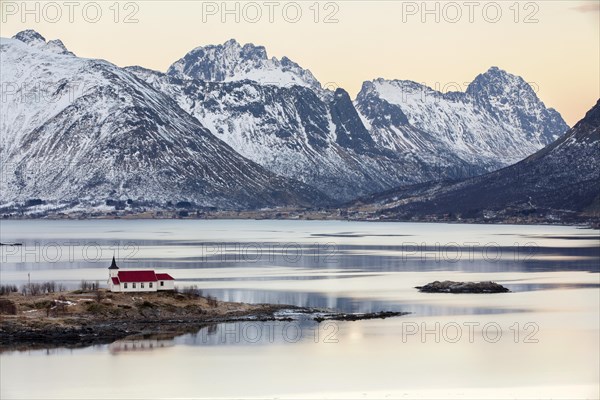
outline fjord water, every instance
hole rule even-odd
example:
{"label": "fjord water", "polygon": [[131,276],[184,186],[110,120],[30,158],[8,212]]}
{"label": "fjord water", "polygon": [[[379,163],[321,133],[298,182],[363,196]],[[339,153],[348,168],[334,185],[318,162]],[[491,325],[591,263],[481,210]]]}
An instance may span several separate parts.
{"label": "fjord water", "polygon": [[[319,324],[303,317],[300,321],[228,324],[170,339],[127,340],[89,348],[7,351],[0,355],[0,398],[8,398],[272,398],[540,398],[599,398],[600,286],[599,231],[574,227],[298,221],[198,220],[99,220],[95,221],[1,221],[0,241],[22,246],[2,246],[1,283],[25,284],[29,275],[33,281],[54,280],[74,289],[82,279],[105,281],[110,260],[114,253],[121,268],[152,268],[169,272],[180,286],[194,285],[222,300],[335,308],[346,312],[407,311],[412,314],[396,318]],[[445,279],[469,281],[494,280],[510,288],[512,293],[485,295],[420,294],[414,286]]]}

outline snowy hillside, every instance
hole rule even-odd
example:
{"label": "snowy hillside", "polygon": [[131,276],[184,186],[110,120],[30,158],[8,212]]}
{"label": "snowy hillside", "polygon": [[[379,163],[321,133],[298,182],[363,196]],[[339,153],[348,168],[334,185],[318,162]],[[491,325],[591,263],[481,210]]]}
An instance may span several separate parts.
{"label": "snowy hillside", "polygon": [[417,157],[387,150],[376,144],[358,116],[348,93],[340,88],[326,100],[313,90],[302,86],[282,87],[270,85],[263,85],[247,80],[235,82],[208,82],[197,80],[175,78],[168,75],[132,66],[129,70],[178,102],[179,106],[195,117],[215,135],[227,143],[242,155],[258,163],[272,172],[310,184],[340,201],[350,200],[361,194],[372,193],[400,185],[438,179],[440,173],[439,166],[454,177],[462,176],[471,166],[451,154],[442,154],[436,151]]}
{"label": "snowy hillside", "polygon": [[406,219],[414,217],[435,216],[443,218],[471,218],[481,221],[486,219],[505,218],[534,218],[552,222],[561,221],[574,221],[600,215],[600,99],[587,115],[564,135],[541,150],[515,165],[487,174],[462,181],[442,184],[423,184],[382,193],[360,200],[359,206],[390,218]]}
{"label": "snowy hillside", "polygon": [[378,79],[364,84],[354,103],[369,127],[375,141],[382,146],[391,150],[417,152],[426,151],[430,141],[413,132],[413,128],[426,132],[443,148],[468,162],[494,169],[515,163],[550,143],[566,132],[568,126],[555,110],[546,108],[529,85],[521,78],[492,66],[486,73],[480,75],[470,84],[465,92],[442,93],[415,82],[409,81]]}
{"label": "snowy hillside", "polygon": [[178,104],[239,153],[278,174],[305,182],[342,201],[406,184],[475,175],[503,167],[537,151],[569,128],[554,110],[546,109],[528,84],[521,79],[494,68],[477,78],[465,93],[443,94],[410,81],[366,81],[354,104],[343,88],[333,92],[321,89],[311,73],[287,59],[290,66],[287,70],[275,59],[269,59],[264,48],[250,44],[242,46],[232,40],[223,45],[198,47],[171,66],[166,74],[137,67],[128,68],[133,73],[176,100]]}
{"label": "snowy hillside", "polygon": [[0,155],[5,164],[0,199],[5,204],[36,198],[102,204],[108,199],[134,199],[158,203],[185,201],[216,207],[239,208],[284,205],[324,205],[331,199],[339,203],[404,185],[467,177],[494,170],[526,157],[564,133],[568,128],[558,113],[545,107],[525,80],[494,68],[476,78],[464,92],[442,94],[415,82],[377,80],[365,83],[355,102],[344,89],[324,90],[311,72],[288,59],[269,58],[264,47],[230,41],[222,45],[198,47],[173,64],[166,73],[135,67],[120,68],[104,60],[78,58],[58,40],[48,41],[30,29],[2,41],[1,79],[8,97],[1,105]]}
{"label": "snowy hillside", "polygon": [[326,201],[325,196],[304,185],[278,177],[241,156],[215,137],[194,118],[184,111],[169,97],[157,91],[127,71],[105,61],[75,57],[55,41],[46,42],[40,35],[32,31],[25,31],[10,39],[1,39],[1,81],[11,89],[6,101],[1,102],[0,151],[3,173],[0,190],[0,200],[4,204],[38,198],[58,203],[75,202],[102,204],[108,199],[130,199],[158,203],[186,201],[202,205],[229,208],[270,206],[286,204],[305,205]]}

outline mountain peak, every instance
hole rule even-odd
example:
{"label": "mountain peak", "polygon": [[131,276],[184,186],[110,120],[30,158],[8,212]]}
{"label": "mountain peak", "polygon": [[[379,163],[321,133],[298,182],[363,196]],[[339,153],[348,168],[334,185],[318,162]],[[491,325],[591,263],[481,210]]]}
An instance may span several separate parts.
{"label": "mountain peak", "polygon": [[[514,163],[555,140],[569,129],[556,110],[546,108],[526,81],[497,67],[491,67],[485,72],[477,76],[464,92],[442,92],[420,83],[406,80],[392,80],[378,79],[364,83],[356,99],[356,106],[376,136],[377,141],[393,151],[403,151],[421,146],[427,135],[448,154],[460,155],[468,163],[475,159],[476,164],[494,168]],[[416,129],[425,134],[415,135],[410,129]]]}
{"label": "mountain peak", "polygon": [[485,72],[476,76],[477,77],[467,86],[466,93],[476,96],[479,94],[484,94],[484,96],[506,94],[512,93],[516,95],[520,95],[524,93],[528,95],[537,97],[532,87],[521,77],[508,72],[495,66],[492,66]]}
{"label": "mountain peak", "polygon": [[492,75],[503,76],[512,77],[516,77],[518,76],[512,74],[505,70],[496,66],[490,66],[487,71],[479,75]]}
{"label": "mountain peak", "polygon": [[487,71],[483,73],[478,75],[478,77],[482,76],[485,77],[494,77],[498,79],[511,80],[522,80],[521,77],[510,73],[507,71],[496,66],[491,66]]}
{"label": "mountain peak", "polygon": [[257,46],[251,43],[246,43],[242,48],[241,55],[246,59],[267,60],[268,58],[266,48],[263,46]]}
{"label": "mountain peak", "polygon": [[224,42],[223,46],[228,47],[241,47],[239,43],[238,43],[236,39],[232,38]]}
{"label": "mountain peak", "polygon": [[[545,145],[555,140],[568,130],[568,126],[557,111],[547,107],[539,98],[533,87],[521,77],[507,72],[494,66],[484,73],[478,75],[467,87],[466,94],[498,119],[503,119],[514,127],[520,127],[529,132],[540,131],[543,139],[541,143]],[[544,121],[540,126],[537,121]]]}
{"label": "mountain peak", "polygon": [[56,40],[51,40],[47,42],[46,47],[49,50],[59,54],[64,54],[75,55],[67,49],[63,42],[59,39],[54,39]]}
{"label": "mountain peak", "polygon": [[177,61],[168,69],[167,74],[180,79],[194,79],[217,82],[249,80],[264,84],[280,86],[298,85],[318,89],[322,88],[310,71],[302,68],[297,64],[285,57],[280,60],[275,57],[269,58],[265,47],[247,43],[242,46],[237,40],[231,39],[220,45],[211,45],[198,47],[187,53],[184,57]]}
{"label": "mountain peak", "polygon": [[46,39],[40,34],[36,31],[31,29],[27,29],[19,32],[13,36],[13,38],[27,44],[32,45],[42,45],[46,43]]}
{"label": "mountain peak", "polygon": [[600,129],[600,99],[598,99],[596,103],[585,115],[583,119],[578,122],[575,126],[573,130],[577,129],[582,125],[590,126],[595,128],[589,131],[593,131],[597,136]]}
{"label": "mountain peak", "polygon": [[45,38],[40,34],[36,31],[31,29],[23,30],[12,37],[30,46],[49,52],[57,54],[74,55],[73,53],[68,50],[60,39],[51,40],[47,42]]}

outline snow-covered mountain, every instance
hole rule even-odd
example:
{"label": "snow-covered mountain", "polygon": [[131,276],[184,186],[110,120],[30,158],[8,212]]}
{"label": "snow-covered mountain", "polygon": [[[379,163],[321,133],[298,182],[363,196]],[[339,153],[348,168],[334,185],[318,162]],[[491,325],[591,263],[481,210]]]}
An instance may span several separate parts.
{"label": "snow-covered mountain", "polygon": [[453,183],[429,183],[393,190],[363,199],[357,204],[358,208],[367,209],[390,218],[406,219],[413,217],[433,216],[442,217],[485,219],[526,218],[534,217],[538,220],[580,220],[600,215],[600,99],[576,125],[564,135],[546,147],[516,164],[488,174]]}
{"label": "snow-covered mountain", "polygon": [[192,116],[181,109],[173,99],[139,79],[133,74],[106,61],[76,57],[58,41],[48,41],[34,31],[24,31],[9,39],[2,38],[0,44],[1,63],[0,74],[4,97],[1,103],[0,142],[0,158],[2,162],[2,179],[0,185],[0,201],[4,204],[38,198],[55,202],[81,202],[101,205],[108,199],[130,199],[158,203],[186,201],[200,205],[227,208],[240,208],[281,205],[307,205],[326,202],[326,197],[310,187],[275,175],[243,157],[213,135]]}
{"label": "snow-covered mountain", "polygon": [[264,47],[230,41],[222,45],[195,48],[163,73],[138,67],[120,68],[106,61],[78,58],[58,40],[46,42],[36,31],[23,31],[11,39],[2,39],[2,83],[7,84],[9,99],[2,102],[0,153],[7,166],[0,196],[1,201],[23,201],[29,198],[82,199],[92,202],[110,198],[145,199],[155,201],[192,201],[198,204],[227,207],[248,207],[285,204],[321,204],[327,201],[322,192],[338,202],[404,185],[443,179],[457,179],[493,170],[529,155],[568,129],[556,111],[546,108],[522,79],[493,68],[475,79],[466,92],[442,94],[412,82],[378,80],[366,83],[354,103],[345,89],[325,90],[310,72],[288,59],[268,58]]}
{"label": "snow-covered mountain", "polygon": [[266,85],[289,86],[298,85],[308,87],[314,90],[321,90],[321,85],[309,70],[304,69],[286,57],[280,60],[274,57],[269,58],[264,47],[251,44],[240,45],[236,40],[232,39],[221,45],[212,45],[195,48],[171,66],[168,71],[169,76],[184,79],[196,79],[206,81],[228,82],[232,81],[249,80]]}
{"label": "snow-covered mountain", "polygon": [[[515,163],[550,143],[566,132],[568,127],[558,112],[545,106],[539,99],[530,85],[520,78],[492,66],[487,72],[477,76],[464,92],[454,92],[442,93],[424,85],[410,81],[378,79],[364,84],[354,103],[376,142],[383,147],[399,152],[411,152],[420,153],[429,151],[433,143],[471,164],[483,166],[489,170]],[[424,137],[421,132],[426,132],[430,136]],[[414,128],[420,131],[415,133]]]}
{"label": "snow-covered mountain", "polygon": [[325,91],[309,71],[285,58],[285,63],[267,57],[264,47],[247,44],[242,47],[233,39],[222,45],[198,47],[171,66],[166,74],[131,66],[130,71],[176,100],[178,104],[239,153],[278,174],[302,181],[330,194],[334,198],[342,201],[401,185],[448,178],[460,178],[490,171],[517,161],[538,150],[569,128],[557,112],[544,106],[527,83],[521,79],[494,68],[476,78],[465,93],[443,94],[410,81],[366,81],[354,104],[344,89]]}
{"label": "snow-covered mountain", "polygon": [[256,162],[271,171],[312,185],[337,200],[349,200],[359,195],[380,191],[399,185],[438,179],[440,164],[454,177],[462,176],[471,166],[452,154],[444,154],[434,151],[421,157],[391,151],[376,144],[360,119],[347,92],[340,88],[326,97],[306,86],[288,86],[266,85],[248,80],[232,82],[209,82],[192,79],[184,79],[137,67],[130,67],[129,70],[178,102],[179,106],[195,117],[214,134],[227,143],[242,155]]}

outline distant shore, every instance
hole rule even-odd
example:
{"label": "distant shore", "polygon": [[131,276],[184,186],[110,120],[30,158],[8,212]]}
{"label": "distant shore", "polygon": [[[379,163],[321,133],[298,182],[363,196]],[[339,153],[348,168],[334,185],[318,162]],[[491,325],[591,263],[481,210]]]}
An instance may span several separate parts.
{"label": "distant shore", "polygon": [[170,337],[195,332],[206,326],[222,323],[253,321],[293,321],[291,314],[303,315],[317,322],[328,320],[345,321],[392,317],[408,314],[399,312],[382,312],[362,314],[339,313],[329,310],[270,304],[253,304],[219,301],[210,297],[169,291],[152,293],[114,293],[101,289],[94,292],[70,291],[31,296],[14,293],[0,296],[0,351],[64,346],[73,347],[83,347],[98,344],[107,344],[123,338],[158,335]]}
{"label": "distant shore", "polygon": [[269,209],[265,210],[252,210],[234,211],[230,210],[212,211],[164,210],[141,211],[128,210],[109,212],[83,212],[71,213],[51,212],[40,214],[33,213],[15,214],[3,214],[1,219],[10,220],[154,220],[273,220],[331,221],[433,223],[484,224],[577,226],[595,229],[600,229],[600,216],[592,215],[581,215],[570,213],[559,216],[554,216],[530,214],[522,215],[518,213],[505,215],[496,215],[492,217],[463,217],[447,215],[415,215],[410,217],[394,215],[389,215],[367,211],[335,209],[314,210],[306,209]]}

